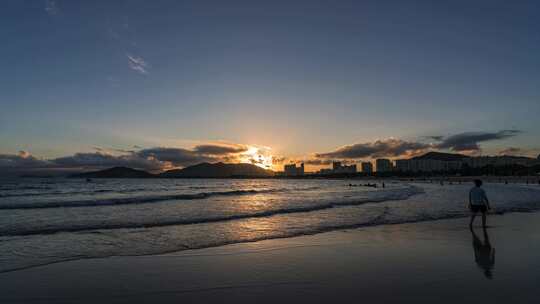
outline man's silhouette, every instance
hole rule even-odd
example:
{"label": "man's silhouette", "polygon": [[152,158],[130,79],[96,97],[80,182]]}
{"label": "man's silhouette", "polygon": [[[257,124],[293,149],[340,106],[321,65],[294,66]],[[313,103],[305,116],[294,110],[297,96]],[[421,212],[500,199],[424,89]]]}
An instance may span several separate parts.
{"label": "man's silhouette", "polygon": [[473,222],[478,212],[482,212],[482,223],[484,228],[486,228],[486,214],[489,209],[491,209],[487,196],[485,192],[481,187],[482,185],[482,181],[478,179],[474,181],[475,185],[470,191],[469,196],[469,207],[472,213],[469,227],[472,229]]}

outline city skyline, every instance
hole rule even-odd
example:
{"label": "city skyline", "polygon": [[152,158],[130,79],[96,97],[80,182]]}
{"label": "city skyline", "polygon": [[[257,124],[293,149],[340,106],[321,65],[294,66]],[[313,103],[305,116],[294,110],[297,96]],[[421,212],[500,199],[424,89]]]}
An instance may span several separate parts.
{"label": "city skyline", "polygon": [[[205,162],[212,163],[247,163],[278,172],[283,172],[287,175],[302,175],[306,173],[316,173],[327,174],[332,173],[379,172],[419,170],[411,167],[426,166],[430,172],[446,166],[456,167],[455,160],[445,161],[424,158],[434,152],[439,152],[443,158],[449,156],[470,158],[472,161],[459,161],[459,167],[466,163],[476,168],[490,164],[499,165],[519,164],[527,166],[536,165],[540,159],[540,155],[524,155],[523,150],[509,148],[496,155],[483,154],[478,142],[474,143],[463,141],[456,142],[456,135],[445,139],[440,139],[438,144],[413,143],[394,140],[345,146],[328,153],[317,153],[305,158],[292,158],[271,155],[271,148],[220,142],[198,145],[190,149],[157,147],[145,149],[135,146],[133,150],[94,148],[95,152],[85,153],[77,153],[73,155],[51,159],[38,158],[24,150],[16,154],[0,154],[0,167],[7,173],[30,173],[38,171],[57,172],[97,170],[115,167],[128,167],[157,173],[190,166]],[[441,150],[450,140],[458,147],[478,146],[472,150],[461,150],[455,147]],[[414,161],[409,163],[403,161]]]}
{"label": "city skyline", "polygon": [[535,157],[540,153],[539,94],[540,73],[539,4],[533,0],[511,5],[503,1],[454,1],[448,4],[417,0],[414,5],[399,1],[342,1],[338,5],[322,1],[277,1],[262,3],[239,1],[162,1],[157,6],[144,1],[45,1],[6,1],[1,4],[1,37],[8,42],[0,50],[0,60],[5,71],[0,78],[0,170],[12,170],[44,167],[70,169],[123,165],[150,170],[165,170],[205,161],[246,162],[280,171],[284,164],[306,162],[306,172],[330,166],[333,160],[358,163],[375,158],[405,158],[431,151],[492,155],[523,155]]}

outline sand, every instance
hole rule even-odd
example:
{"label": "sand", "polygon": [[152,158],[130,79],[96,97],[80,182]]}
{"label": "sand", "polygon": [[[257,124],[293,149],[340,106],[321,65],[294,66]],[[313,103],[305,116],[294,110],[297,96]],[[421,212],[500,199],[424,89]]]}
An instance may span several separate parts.
{"label": "sand", "polygon": [[[537,303],[540,295],[540,213],[516,213],[489,217],[488,233],[491,247],[485,245],[481,227],[475,229],[480,240],[476,247],[479,258],[477,264],[472,235],[467,226],[467,218],[364,228],[283,239],[270,240],[180,252],[172,254],[135,257],[116,257],[71,261],[0,274],[0,303],[275,303],[476,303],[483,301],[494,303]],[[492,267],[491,277],[484,270]]]}

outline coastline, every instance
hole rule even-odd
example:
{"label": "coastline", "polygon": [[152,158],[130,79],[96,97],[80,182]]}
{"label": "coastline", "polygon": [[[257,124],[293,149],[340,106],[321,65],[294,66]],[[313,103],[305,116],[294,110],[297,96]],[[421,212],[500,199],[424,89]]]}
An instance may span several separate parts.
{"label": "coastline", "polygon": [[[273,303],[277,301],[298,303],[375,301],[388,303],[409,302],[470,303],[480,301],[533,303],[538,295],[536,283],[540,276],[540,261],[536,258],[540,248],[540,213],[512,213],[503,215],[491,215],[488,220],[488,236],[496,256],[491,278],[487,277],[484,269],[476,262],[472,235],[467,227],[468,219],[464,218],[415,223],[377,226],[329,232],[319,234],[228,245],[159,255],[103,258],[70,261],[0,274],[0,300],[4,303],[154,303],[185,303],[252,302]],[[476,234],[482,241],[484,236],[477,220]]]}

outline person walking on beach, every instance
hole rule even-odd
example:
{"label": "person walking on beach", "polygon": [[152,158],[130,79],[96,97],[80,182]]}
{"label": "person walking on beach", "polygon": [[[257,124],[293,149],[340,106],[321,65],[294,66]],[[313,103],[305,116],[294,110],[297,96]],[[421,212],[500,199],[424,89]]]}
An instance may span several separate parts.
{"label": "person walking on beach", "polygon": [[481,187],[482,185],[482,181],[478,179],[474,181],[475,186],[470,190],[469,197],[469,207],[472,213],[469,227],[472,229],[473,223],[477,213],[482,211],[482,223],[484,228],[486,228],[486,215],[487,211],[491,209],[489,201],[485,192]]}

